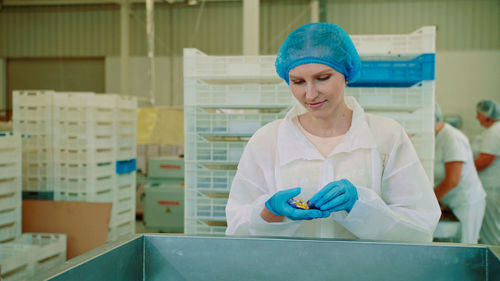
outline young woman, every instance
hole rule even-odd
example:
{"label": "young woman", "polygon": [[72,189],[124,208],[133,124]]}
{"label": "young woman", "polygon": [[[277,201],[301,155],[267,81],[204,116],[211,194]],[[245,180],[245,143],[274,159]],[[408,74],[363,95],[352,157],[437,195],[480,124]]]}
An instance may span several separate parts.
{"label": "young woman", "polygon": [[[249,141],[241,158],[231,189],[226,211],[228,225],[226,235],[253,235],[372,239],[402,241],[432,241],[433,233],[441,213],[431,185],[404,129],[395,121],[365,113],[353,97],[344,97],[344,86],[358,77],[361,66],[360,58],[349,36],[337,25],[326,23],[311,23],[303,26],[292,32],[279,49],[276,61],[277,74],[290,85],[290,90],[299,103],[290,110],[284,119],[272,122],[259,129]],[[298,209],[287,203],[290,198],[299,198],[310,202],[311,208],[306,210]]]}
{"label": "young woman", "polygon": [[477,114],[477,118],[482,126],[487,129],[481,135],[481,143],[479,149],[480,154],[475,160],[475,165],[479,173],[480,179],[487,194],[486,201],[486,209],[480,235],[481,243],[495,245],[500,245],[500,179],[499,177],[500,171],[500,106],[495,100],[482,100],[476,105]]}

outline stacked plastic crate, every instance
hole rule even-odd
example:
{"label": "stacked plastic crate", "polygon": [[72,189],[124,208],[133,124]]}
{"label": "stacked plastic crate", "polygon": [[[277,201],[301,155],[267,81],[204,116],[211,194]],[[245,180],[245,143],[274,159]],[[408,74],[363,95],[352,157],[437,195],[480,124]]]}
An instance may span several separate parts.
{"label": "stacked plastic crate", "polygon": [[392,118],[399,122],[407,131],[428,176],[432,184],[433,180],[434,146],[434,114],[435,80],[435,46],[436,30],[434,26],[425,26],[410,34],[392,35],[352,35],[351,37],[360,55],[362,62],[361,78],[347,88],[344,94],[354,96],[366,111],[375,114]]}
{"label": "stacked plastic crate", "polygon": [[54,200],[75,201],[113,202],[115,187],[116,135],[116,95],[98,95],[91,93],[55,93],[53,100],[53,112],[54,120],[53,124],[54,166]]}
{"label": "stacked plastic crate", "polygon": [[36,233],[24,233],[15,242],[4,244],[0,244],[0,273],[2,280],[11,281],[31,280],[40,273],[50,269],[66,261],[66,234]]}
{"label": "stacked plastic crate", "polygon": [[0,132],[0,243],[10,242],[17,238],[21,235],[21,217],[22,207],[21,194],[22,190],[21,161],[21,139],[20,135],[9,132]]}
{"label": "stacked plastic crate", "polygon": [[275,56],[208,56],[195,49],[184,49],[185,147],[185,214],[184,229],[186,234],[224,234],[226,226],[225,208],[230,187],[239,159],[250,136],[258,129],[267,123],[284,116],[292,103],[292,97],[285,83],[277,77],[274,66]]}
{"label": "stacked plastic crate", "polygon": [[15,132],[22,136],[23,140],[22,147],[22,159],[23,191],[36,194],[42,198],[47,199],[52,199],[53,185],[53,148],[52,141],[53,118],[52,113],[53,99],[54,91],[31,90],[26,91],[13,91],[13,127]]}
{"label": "stacked plastic crate", "polygon": [[110,231],[108,237],[108,241],[116,240],[123,235],[135,233],[135,216],[136,212],[135,207],[136,203],[135,199],[136,191],[136,167],[137,147],[136,143],[137,125],[137,99],[134,97],[127,97],[119,96],[117,102],[117,119],[116,128],[117,132],[116,185],[116,194],[113,202],[112,217],[110,225]]}

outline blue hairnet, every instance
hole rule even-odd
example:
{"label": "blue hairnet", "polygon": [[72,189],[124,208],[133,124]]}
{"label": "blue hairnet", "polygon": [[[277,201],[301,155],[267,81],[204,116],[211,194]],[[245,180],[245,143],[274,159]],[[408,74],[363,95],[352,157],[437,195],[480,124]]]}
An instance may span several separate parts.
{"label": "blue hairnet", "polygon": [[435,103],[435,123],[437,123],[442,122],[443,118],[442,116],[442,112],[440,107],[438,103]]}
{"label": "blue hairnet", "polygon": [[478,103],[476,107],[477,111],[481,113],[487,117],[492,120],[499,120],[500,118],[500,107],[498,103],[494,100],[490,99],[485,99],[487,100],[482,100]]}
{"label": "blue hairnet", "polygon": [[347,33],[337,25],[329,23],[310,23],[303,26],[290,33],[279,49],[275,64],[276,70],[279,76],[289,84],[289,71],[299,65],[311,63],[320,63],[331,67],[345,76],[345,80],[349,82],[353,82],[359,77],[361,66],[361,61],[353,43]]}

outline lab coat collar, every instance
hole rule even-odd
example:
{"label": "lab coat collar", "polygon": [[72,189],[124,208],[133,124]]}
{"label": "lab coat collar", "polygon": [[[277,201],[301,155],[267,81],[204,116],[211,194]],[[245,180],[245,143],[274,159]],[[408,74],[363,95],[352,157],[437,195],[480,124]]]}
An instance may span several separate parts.
{"label": "lab coat collar", "polygon": [[[323,160],[325,159],[314,146],[292,122],[292,118],[306,112],[306,109],[301,105],[297,103],[287,114],[278,129],[277,150],[279,154],[278,161],[281,166],[298,159],[311,160]],[[373,135],[367,123],[364,111],[354,98],[346,95],[345,100],[346,104],[353,112],[351,127],[339,143],[328,157],[328,158],[338,153],[345,152],[349,152],[363,148],[375,148],[376,146]]]}

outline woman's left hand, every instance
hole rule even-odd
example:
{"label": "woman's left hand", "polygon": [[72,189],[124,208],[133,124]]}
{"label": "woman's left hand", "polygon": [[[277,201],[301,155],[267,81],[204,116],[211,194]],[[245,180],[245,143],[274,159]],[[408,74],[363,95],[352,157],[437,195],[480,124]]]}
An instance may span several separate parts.
{"label": "woman's left hand", "polygon": [[325,211],[334,212],[344,210],[350,212],[355,203],[358,199],[358,194],[356,188],[350,181],[346,179],[342,179],[342,180],[330,182],[317,193],[309,200],[314,206],[316,208]]}

